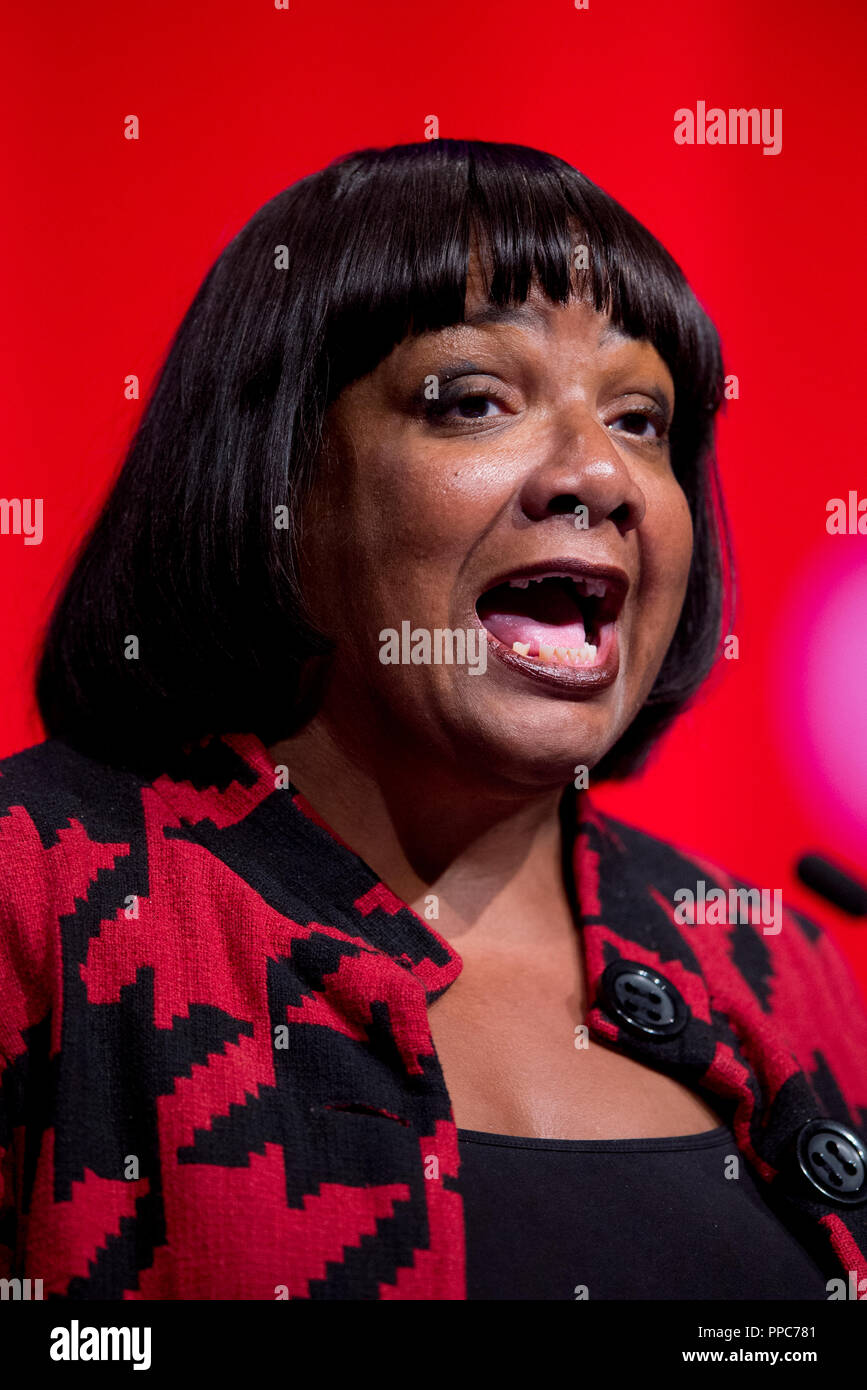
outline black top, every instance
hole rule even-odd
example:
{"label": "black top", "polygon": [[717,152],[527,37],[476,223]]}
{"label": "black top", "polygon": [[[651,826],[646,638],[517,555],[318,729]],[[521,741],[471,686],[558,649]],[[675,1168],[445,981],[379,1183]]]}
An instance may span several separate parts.
{"label": "black top", "polygon": [[773,1211],[727,1125],[689,1136],[602,1141],[523,1138],[459,1129],[460,1187],[464,1204],[467,1250],[467,1298],[492,1300],[591,1299],[828,1299],[828,1277]]}

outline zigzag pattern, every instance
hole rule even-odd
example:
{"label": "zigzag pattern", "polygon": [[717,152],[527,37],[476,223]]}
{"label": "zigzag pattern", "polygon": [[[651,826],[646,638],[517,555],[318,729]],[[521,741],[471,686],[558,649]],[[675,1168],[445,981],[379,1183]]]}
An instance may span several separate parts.
{"label": "zigzag pattern", "polygon": [[[47,1297],[81,1299],[460,1299],[466,1296],[456,1126],[427,1021],[427,1008],[461,972],[458,955],[323,824],[295,789],[276,789],[267,753],[254,735],[202,740],[152,784],[95,763],[54,740],[0,762],[0,1275],[42,1278]],[[855,983],[829,937],[795,913],[776,937],[744,924],[703,932],[673,920],[672,893],[698,876],[728,889],[727,875],[596,812],[582,796],[575,827],[574,865],[593,1034],[714,1093],[730,1106],[737,1142],[761,1179],[776,1187],[791,1135],[813,1115],[829,1115],[861,1129],[867,1120],[867,1020]],[[601,1006],[598,981],[609,961],[623,958],[655,966],[679,988],[691,1011],[685,1032],[663,1043],[623,1036]],[[847,1268],[867,1276],[866,1210],[789,1197],[792,1219]]]}

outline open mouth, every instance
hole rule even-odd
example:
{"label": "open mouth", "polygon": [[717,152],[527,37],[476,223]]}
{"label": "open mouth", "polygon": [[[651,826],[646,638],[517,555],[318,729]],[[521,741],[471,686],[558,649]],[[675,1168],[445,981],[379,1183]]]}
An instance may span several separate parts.
{"label": "open mouth", "polygon": [[626,575],[620,570],[594,567],[574,560],[515,572],[485,591],[476,602],[476,612],[497,655],[510,657],[509,665],[531,666],[551,674],[584,673],[598,684],[603,676],[613,679],[617,671],[616,621],[629,584]]}

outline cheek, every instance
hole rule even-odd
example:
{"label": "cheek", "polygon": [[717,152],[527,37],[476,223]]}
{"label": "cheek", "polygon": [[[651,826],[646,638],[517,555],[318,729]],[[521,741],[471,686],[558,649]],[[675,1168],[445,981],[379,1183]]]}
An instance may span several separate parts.
{"label": "cheek", "polygon": [[305,541],[305,569],[311,580],[310,591],[320,595],[320,609],[330,632],[358,636],[359,625],[377,631],[406,617],[420,623],[429,618],[448,626],[448,603],[451,590],[467,553],[486,521],[480,518],[479,498],[468,487],[458,487],[453,469],[436,468],[409,453],[381,448],[357,448],[334,472],[319,493]]}
{"label": "cheek", "polygon": [[649,664],[660,664],[677,627],[687,587],[693,546],[693,530],[688,501],[680,487],[674,484],[662,493],[655,507],[648,498],[648,510],[641,540],[642,601],[638,613],[638,638]]}
{"label": "cheek", "polygon": [[364,461],[352,485],[353,511],[361,518],[365,559],[385,585],[418,591],[451,587],[469,553],[495,517],[499,501],[484,472],[465,459],[460,467],[430,447],[425,449],[377,450]]}
{"label": "cheek", "polygon": [[655,512],[655,521],[646,549],[648,574],[659,602],[679,610],[686,590],[693,547],[693,527],[688,501],[682,489],[673,481],[660,496]]}

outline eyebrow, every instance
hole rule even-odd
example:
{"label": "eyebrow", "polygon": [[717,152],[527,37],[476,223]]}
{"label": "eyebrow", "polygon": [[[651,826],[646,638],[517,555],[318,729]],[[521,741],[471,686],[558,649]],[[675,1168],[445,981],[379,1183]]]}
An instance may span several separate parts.
{"label": "eyebrow", "polygon": [[[550,319],[543,309],[530,301],[525,301],[520,304],[500,306],[491,302],[481,306],[466,316],[463,322],[464,326],[476,327],[492,323],[514,323],[520,326],[536,325],[546,330],[550,329]],[[612,338],[626,339],[630,336],[622,327],[609,322],[600,336],[599,345],[603,346]]]}
{"label": "eyebrow", "polygon": [[[515,323],[522,325],[536,324],[547,330],[550,326],[550,319],[543,309],[528,300],[516,305],[498,305],[494,303],[486,303],[467,315],[464,321],[448,326],[452,328],[475,327],[490,323]],[[611,339],[630,340],[631,336],[623,327],[608,321],[599,338],[599,346],[605,346]],[[456,365],[443,380],[450,380],[454,377],[468,371],[484,372],[484,368],[471,361],[463,361]],[[672,410],[673,404],[667,391],[654,390],[647,392],[655,398],[663,409]]]}
{"label": "eyebrow", "polygon": [[549,319],[542,309],[528,301],[516,305],[500,305],[489,303],[482,306],[467,315],[464,321],[465,325],[474,327],[490,323],[516,323],[520,325],[532,323],[545,328],[549,327]]}

